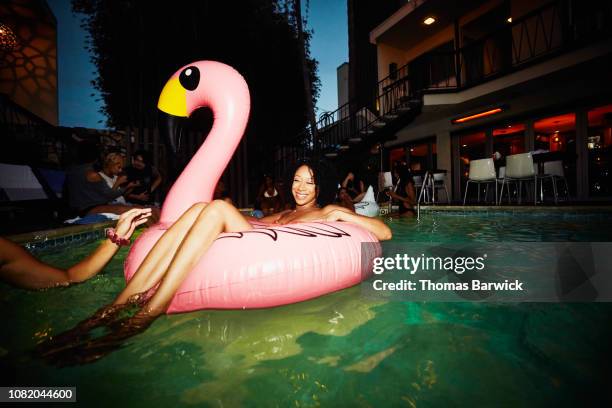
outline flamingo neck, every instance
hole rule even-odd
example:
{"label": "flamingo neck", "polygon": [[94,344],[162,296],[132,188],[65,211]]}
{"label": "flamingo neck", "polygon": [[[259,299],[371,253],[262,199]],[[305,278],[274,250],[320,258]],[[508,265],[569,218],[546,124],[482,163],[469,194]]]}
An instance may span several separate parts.
{"label": "flamingo neck", "polygon": [[214,122],[211,130],[205,141],[192,158],[170,190],[163,205],[160,219],[160,223],[174,223],[185,211],[198,202],[210,202],[219,179],[230,160],[240,141],[246,127],[249,109],[237,109],[233,103],[228,103],[221,109],[213,109]]}

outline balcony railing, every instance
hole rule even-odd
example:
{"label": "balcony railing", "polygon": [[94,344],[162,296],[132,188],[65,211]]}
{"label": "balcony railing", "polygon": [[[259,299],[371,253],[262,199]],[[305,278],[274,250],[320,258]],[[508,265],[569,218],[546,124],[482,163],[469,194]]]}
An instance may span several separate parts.
{"label": "balcony railing", "polygon": [[[420,77],[423,90],[455,90],[470,87],[523,68],[531,64],[611,36],[612,32],[612,6],[609,2],[593,3],[587,13],[580,13],[567,7],[567,2],[557,1],[548,4],[477,40],[465,45],[458,50],[445,53],[435,52],[428,53],[421,57],[418,72],[412,74]],[[411,61],[397,71],[408,71],[408,66],[417,67]]]}

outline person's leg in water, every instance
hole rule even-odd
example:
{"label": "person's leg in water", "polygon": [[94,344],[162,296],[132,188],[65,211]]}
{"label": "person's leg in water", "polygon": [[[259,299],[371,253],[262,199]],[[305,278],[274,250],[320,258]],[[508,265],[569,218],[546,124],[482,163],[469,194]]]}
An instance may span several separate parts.
{"label": "person's leg in water", "polygon": [[[169,264],[182,241],[207,203],[197,203],[184,213],[160,238],[151,249],[143,262],[126,287],[120,294],[113,304],[103,306],[91,316],[80,322],[73,328],[54,336],[37,346],[37,352],[42,356],[46,356],[74,348],[85,341],[89,341],[89,334],[93,329],[110,324],[121,312],[132,306],[140,306],[144,304],[146,292],[160,280],[165,269]],[[152,268],[153,264],[160,267],[156,269],[162,273],[155,274]]]}
{"label": "person's leg in water", "polygon": [[[195,205],[182,216],[160,239],[152,249],[124,291],[120,294],[111,308],[115,308],[134,297],[156,285],[160,279],[159,287],[155,293],[136,315],[130,318],[117,322],[115,331],[103,337],[77,345],[94,352],[80,357],[78,362],[94,361],[118,347],[121,341],[141,332],[149,326],[155,318],[165,311],[176,291],[187,275],[221,232],[233,232],[249,230],[251,226],[235,207],[221,200],[216,200],[208,205],[202,204]],[[67,347],[60,347],[57,352],[65,351]],[[47,355],[55,352],[51,350]]]}

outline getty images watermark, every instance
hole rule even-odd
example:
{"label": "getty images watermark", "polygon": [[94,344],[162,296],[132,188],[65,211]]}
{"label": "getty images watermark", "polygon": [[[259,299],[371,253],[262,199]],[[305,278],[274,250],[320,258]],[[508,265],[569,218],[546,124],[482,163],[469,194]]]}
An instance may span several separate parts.
{"label": "getty images watermark", "polygon": [[[415,257],[405,254],[396,254],[392,257],[374,257],[372,271],[376,275],[380,275],[387,271],[404,271],[412,275],[419,271],[441,271],[452,272],[456,274],[463,274],[467,272],[484,270],[487,254],[477,257],[468,256],[464,257],[459,256],[455,257],[427,256],[423,254]],[[398,282],[388,282],[383,279],[375,278],[372,282],[373,288],[378,291],[383,290],[433,291],[448,290],[458,291],[463,290],[523,290],[523,283],[516,279],[512,281],[506,280],[502,282],[489,282],[473,279],[469,282],[439,282],[428,279],[421,279],[415,280],[403,279]]]}
{"label": "getty images watermark", "polygon": [[383,253],[376,252],[376,244],[362,244],[362,266],[365,279],[361,286],[365,296],[404,301],[506,301],[510,302],[533,301],[547,302],[568,301],[612,301],[612,263],[612,243],[606,242],[584,243],[512,243],[415,243],[383,245]]}

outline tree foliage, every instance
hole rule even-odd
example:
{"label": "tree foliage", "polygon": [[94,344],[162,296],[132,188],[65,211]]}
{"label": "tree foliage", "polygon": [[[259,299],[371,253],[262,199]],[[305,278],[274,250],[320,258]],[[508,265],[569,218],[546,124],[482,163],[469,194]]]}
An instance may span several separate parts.
{"label": "tree foliage", "polygon": [[[107,126],[120,128],[125,126],[152,127],[157,125],[157,99],[166,80],[180,67],[193,61],[208,59],[227,63],[243,74],[250,88],[252,109],[248,133],[249,137],[265,148],[294,137],[306,124],[306,107],[299,49],[290,1],[274,0],[246,0],[238,2],[207,0],[189,1],[185,0],[161,1],[127,0],[72,0],[73,11],[81,14],[83,27],[88,31],[88,48],[99,73],[93,84],[101,94],[105,103],[102,112],[107,118]],[[318,94],[317,62],[308,55],[307,59],[312,79],[312,91],[315,98]],[[306,33],[306,52],[310,34]]]}

